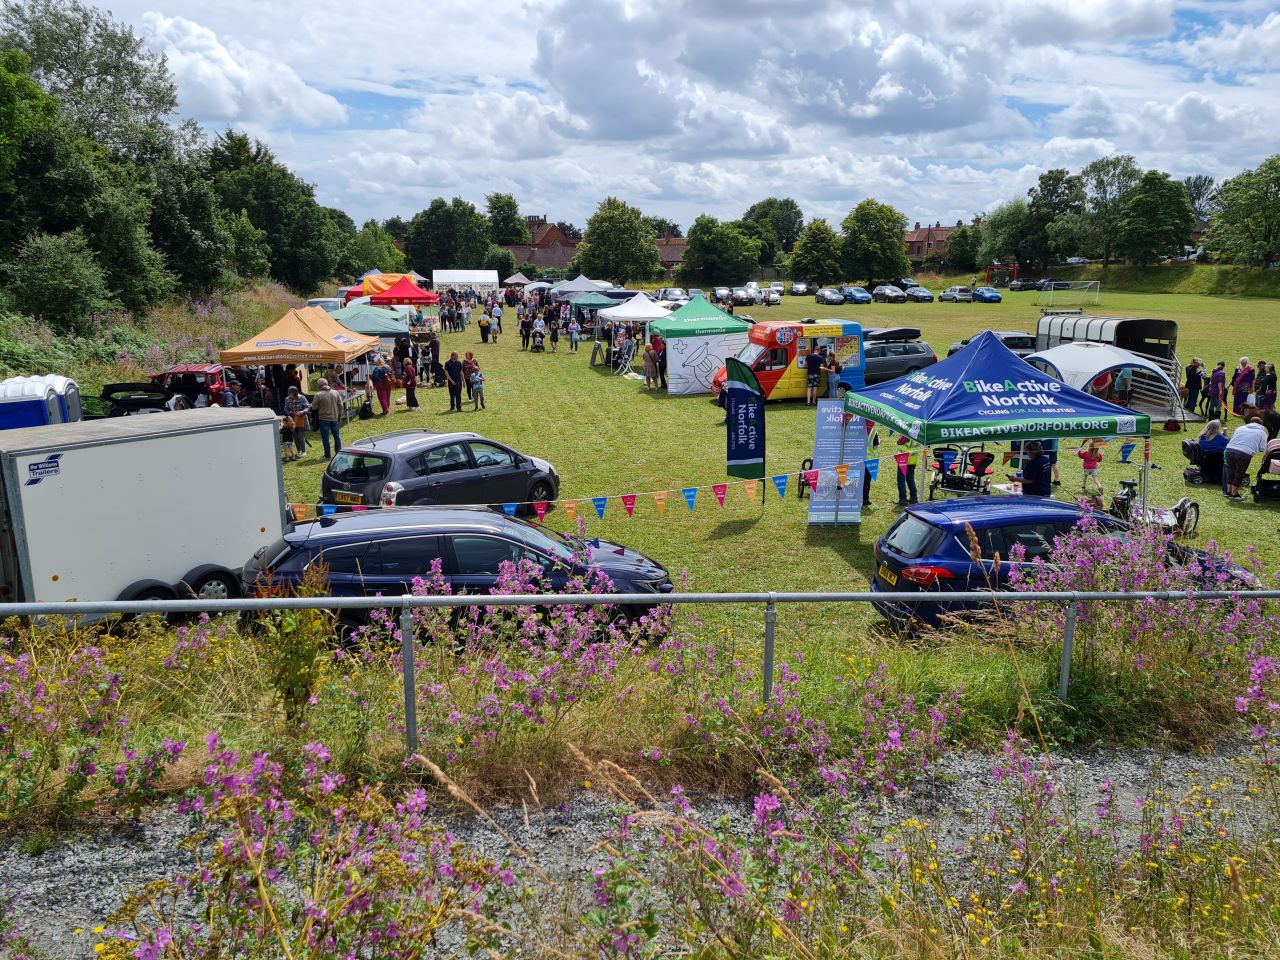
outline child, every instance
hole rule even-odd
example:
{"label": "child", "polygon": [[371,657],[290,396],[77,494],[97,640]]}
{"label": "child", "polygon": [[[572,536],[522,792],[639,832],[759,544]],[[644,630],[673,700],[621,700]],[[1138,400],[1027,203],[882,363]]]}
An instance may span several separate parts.
{"label": "child", "polygon": [[484,390],[484,377],[481,370],[477,369],[471,374],[470,383],[472,391],[473,407],[473,412],[485,407]]}
{"label": "child", "polygon": [[291,417],[281,417],[280,420],[281,439],[283,448],[283,459],[286,463],[298,459],[294,438],[294,429]]}
{"label": "child", "polygon": [[1098,475],[1099,467],[1103,457],[1102,448],[1103,440],[1094,438],[1078,450],[1078,456],[1083,460],[1083,471],[1082,492],[1087,492],[1090,482],[1098,495],[1102,495],[1103,491]]}

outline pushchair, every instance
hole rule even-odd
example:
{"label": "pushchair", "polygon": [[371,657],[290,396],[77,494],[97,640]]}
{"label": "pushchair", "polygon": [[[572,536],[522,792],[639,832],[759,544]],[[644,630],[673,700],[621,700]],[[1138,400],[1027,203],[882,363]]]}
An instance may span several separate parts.
{"label": "pushchair", "polygon": [[1280,500],[1280,438],[1270,440],[1265,450],[1251,492],[1256,503],[1265,500]]}
{"label": "pushchair", "polygon": [[981,446],[976,449],[970,446],[948,446],[935,447],[932,452],[931,472],[928,499],[933,500],[936,492],[960,494],[982,494],[989,493],[995,455]]}
{"label": "pushchair", "polygon": [[1191,464],[1183,470],[1184,481],[1194,485],[1209,484],[1222,485],[1224,469],[1222,454],[1205,454],[1198,441],[1188,439],[1183,441],[1181,445],[1183,455]]}
{"label": "pushchair", "polygon": [[543,331],[539,330],[535,330],[532,335],[532,340],[530,348],[531,352],[544,352],[544,347],[545,335]]}
{"label": "pushchair", "polygon": [[438,362],[431,363],[430,372],[431,382],[432,386],[438,388],[446,385],[447,379],[443,365]]}

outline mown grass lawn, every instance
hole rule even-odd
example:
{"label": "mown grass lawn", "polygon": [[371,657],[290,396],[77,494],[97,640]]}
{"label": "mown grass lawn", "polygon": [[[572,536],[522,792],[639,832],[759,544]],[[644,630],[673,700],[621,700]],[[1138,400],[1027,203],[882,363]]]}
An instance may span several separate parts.
{"label": "mown grass lawn", "polygon": [[[898,513],[892,463],[872,489],[873,508],[860,525],[834,529],[807,526],[805,502],[796,499],[794,477],[785,502],[770,488],[763,504],[732,485],[722,508],[708,489],[699,492],[696,511],[689,512],[678,488],[725,481],[722,412],[705,397],[669,397],[589,365],[589,343],[580,353],[531,354],[520,351],[518,338],[509,334],[497,345],[481,345],[474,326],[465,332],[444,334],[444,350],[474,350],[486,373],[487,410],[449,414],[445,390],[419,390],[421,410],[410,414],[401,404],[386,417],[349,425],[343,441],[394,429],[473,430],[554,462],[563,477],[562,497],[610,496],[605,518],[598,519],[589,501],[578,505],[590,535],[623,542],[662,562],[675,575],[688,572],[688,589],[724,591],[763,590],[864,590],[873,574],[872,545]],[[878,619],[868,606],[786,607],[779,616],[779,658],[802,654],[838,675],[844,657],[872,651],[894,663],[896,675],[913,690],[964,684],[970,690],[988,689],[994,705],[1006,695],[1010,671],[1000,648],[955,644],[902,647],[877,626]],[[1239,356],[1280,360],[1275,300],[1110,293],[1105,290],[1098,314],[1168,318],[1180,323],[1178,356],[1227,361],[1229,371]],[[754,309],[757,320],[833,316],[858,319],[866,326],[915,325],[941,357],[950,343],[986,329],[1034,330],[1039,314],[1034,293],[1013,293],[1001,304],[923,304],[822,307],[807,297],[786,297],[781,307]],[[1179,443],[1187,434],[1157,432],[1153,440],[1152,502],[1166,505],[1190,490],[1203,506],[1198,543],[1213,539],[1238,552],[1255,546],[1268,568],[1280,567],[1277,507],[1227,503],[1215,489],[1184,487]],[[768,405],[768,472],[795,472],[812,448],[815,414],[798,400]],[[710,631],[727,630],[726,642],[753,650],[762,635],[761,609],[718,607],[699,610]],[[285,466],[286,488],[293,501],[314,502],[323,468],[316,442],[307,461]],[[1118,444],[1111,445],[1101,475],[1109,495],[1121,478],[1138,476],[1139,467],[1118,465]],[[1082,471],[1069,446],[1063,450],[1061,497],[1076,492]],[[634,516],[628,519],[618,495],[640,493]],[[549,526],[571,528],[562,508],[548,514]],[[663,516],[647,493],[670,490]]]}

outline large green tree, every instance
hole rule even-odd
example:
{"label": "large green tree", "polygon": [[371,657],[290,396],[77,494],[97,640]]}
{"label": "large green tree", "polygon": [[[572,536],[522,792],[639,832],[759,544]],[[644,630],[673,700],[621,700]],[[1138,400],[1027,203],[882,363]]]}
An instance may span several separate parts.
{"label": "large green tree", "polygon": [[1157,262],[1164,256],[1181,253],[1194,225],[1194,213],[1183,183],[1173,179],[1166,173],[1152,170],[1143,174],[1136,187],[1124,201],[1117,250],[1134,265],[1149,265]]}
{"label": "large green tree", "polygon": [[74,230],[60,235],[36,234],[21,246],[14,261],[5,268],[7,292],[14,306],[25,314],[41,318],[60,331],[72,329],[85,318],[117,306],[112,300],[105,274],[81,232]]}
{"label": "large green tree", "polygon": [[870,281],[893,279],[907,275],[911,269],[905,246],[906,216],[891,206],[868,197],[854,207],[842,222],[843,264],[846,279]]}
{"label": "large green tree", "polygon": [[1184,177],[1181,181],[1186,189],[1196,217],[1206,220],[1219,208],[1218,196],[1219,184],[1213,176],[1206,174],[1197,174]]}
{"label": "large green tree", "polygon": [[1065,169],[1058,168],[1045,171],[1039,176],[1037,184],[1028,191],[1027,215],[1022,242],[1022,256],[1046,268],[1058,256],[1073,254],[1056,249],[1049,228],[1058,217],[1085,212],[1085,190],[1080,178],[1072,175]]}
{"label": "large green tree", "polygon": [[35,80],[59,100],[65,118],[77,131],[116,152],[140,159],[152,159],[168,151],[175,137],[170,122],[177,107],[176,87],[163,56],[151,52],[129,26],[113,20],[109,13],[75,0],[6,0],[0,8],[0,47],[20,49],[28,56]]}
{"label": "large green tree", "polygon": [[697,218],[689,230],[686,249],[678,273],[682,282],[709,285],[741,282],[758,268],[761,242],[747,235],[738,223],[722,223],[707,214]]}
{"label": "large green tree", "polygon": [[150,165],[150,211],[148,230],[152,243],[184,293],[205,295],[221,282],[228,267],[226,253],[231,240],[226,224],[227,219],[202,159],[197,155],[184,158],[169,156]]}
{"label": "large green tree", "polygon": [[508,193],[491,193],[486,196],[486,206],[489,229],[489,239],[493,244],[504,245],[528,244],[532,240],[524,218],[520,216],[518,204],[514,196]]}
{"label": "large green tree", "polygon": [[375,268],[388,273],[404,273],[406,268],[404,255],[396,247],[393,235],[371,218],[365,222],[358,232],[351,249],[351,259],[358,265],[352,276],[362,274],[367,270]]}
{"label": "large green tree", "polygon": [[54,122],[58,109],[56,101],[48,95],[31,79],[26,55],[18,50],[0,51],[0,192],[13,188],[12,177],[23,143],[39,128],[45,127]]}
{"label": "large green tree", "polygon": [[[1096,159],[1082,169],[1080,178],[1084,191],[1087,212],[1097,241],[1084,246],[1079,222],[1070,222],[1051,232],[1051,239],[1056,250],[1065,250],[1068,256],[1090,256],[1093,248],[1097,248],[1105,266],[1111,261],[1118,241],[1124,203],[1136,187],[1142,172],[1131,155],[1121,154]],[[1078,214],[1066,213],[1062,217],[1078,216]]]}
{"label": "large green tree", "polygon": [[265,231],[259,229],[254,226],[246,211],[242,210],[228,218],[229,245],[227,254],[229,267],[240,277],[246,279],[256,279],[268,276],[270,269],[270,245]]}
{"label": "large green tree", "polygon": [[455,196],[450,202],[437,197],[411,220],[405,241],[405,253],[410,266],[421,274],[428,277],[436,269],[480,269],[490,247],[488,219],[471,204]]}
{"label": "large green tree", "polygon": [[1013,260],[1021,263],[1025,259],[1023,245],[1029,212],[1027,202],[1019,198],[1003,203],[987,213],[983,220],[982,238],[979,247],[979,261],[984,264]]}
{"label": "large green tree", "polygon": [[759,267],[773,267],[782,251],[781,246],[771,222],[767,220],[735,220],[732,225],[738,228],[743,235],[757,241],[759,245],[758,262]]}
{"label": "large green tree", "polygon": [[485,269],[496,271],[500,281],[516,273],[516,264],[514,252],[492,243],[486,253],[482,266]]}
{"label": "large green tree", "polygon": [[744,213],[741,219],[745,221],[768,221],[772,226],[775,234],[784,252],[790,252],[804,227],[803,213],[797,202],[791,198],[782,198],[770,197],[752,204]]}
{"label": "large green tree", "polygon": [[1266,257],[1280,253],[1280,153],[1266,159],[1254,169],[1246,170],[1222,184],[1218,192],[1219,211],[1214,213],[1205,239],[1207,247],[1229,261],[1242,264],[1261,265]]}
{"label": "large green tree", "polygon": [[657,215],[649,215],[644,218],[658,238],[666,236],[680,238],[684,236],[678,223],[668,218]]}
{"label": "large green tree", "polygon": [[965,272],[978,269],[981,238],[981,227],[977,222],[973,225],[964,225],[956,228],[949,234],[944,256],[945,263],[950,267]]}
{"label": "large green tree", "polygon": [[586,230],[575,257],[579,269],[588,276],[609,280],[622,284],[630,280],[642,281],[656,276],[661,268],[655,232],[640,210],[615,197],[609,197],[602,201],[587,222]]}
{"label": "large green tree", "polygon": [[840,281],[842,274],[843,246],[840,235],[823,219],[819,218],[812,221],[802,230],[787,259],[788,274],[793,279],[802,279],[823,285]]}

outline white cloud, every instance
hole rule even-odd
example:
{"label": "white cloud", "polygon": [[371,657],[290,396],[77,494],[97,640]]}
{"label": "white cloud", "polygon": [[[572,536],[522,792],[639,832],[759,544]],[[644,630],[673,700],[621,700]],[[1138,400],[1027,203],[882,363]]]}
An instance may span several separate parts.
{"label": "white cloud", "polygon": [[346,109],[334,97],[309,87],[289,65],[232,42],[225,45],[211,29],[183,17],[167,17],[156,12],[143,15],[143,29],[151,45],[165,55],[178,85],[183,111],[203,122],[261,125],[288,120],[314,127],[346,122]]}

